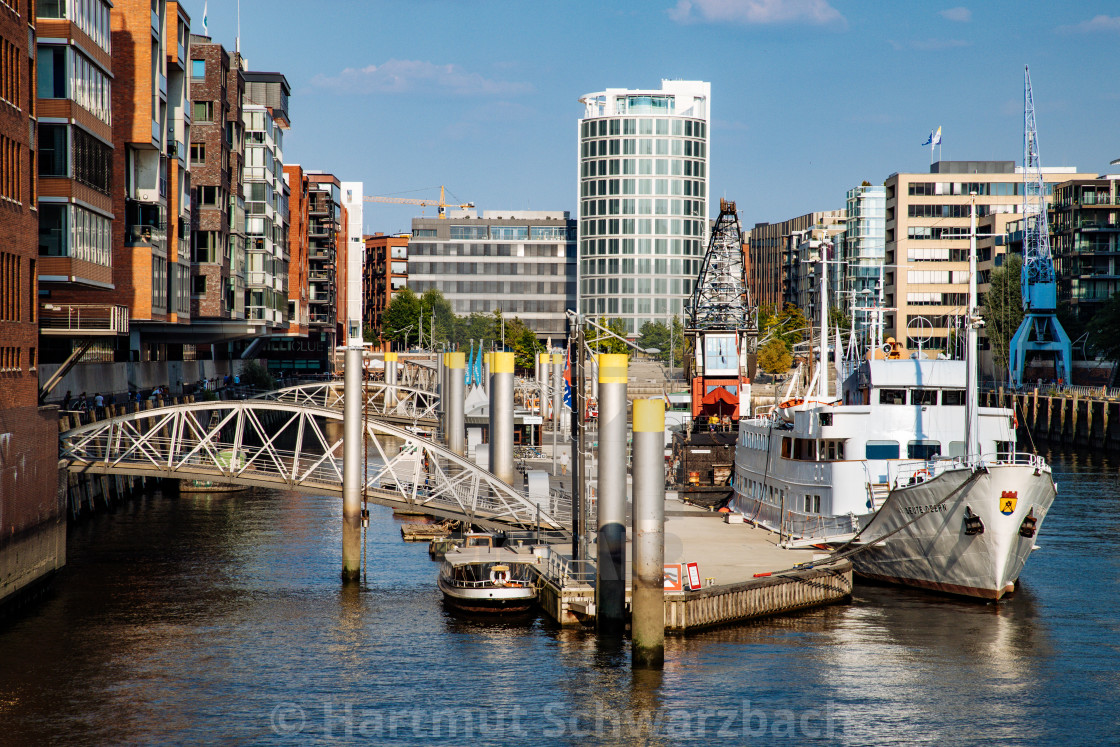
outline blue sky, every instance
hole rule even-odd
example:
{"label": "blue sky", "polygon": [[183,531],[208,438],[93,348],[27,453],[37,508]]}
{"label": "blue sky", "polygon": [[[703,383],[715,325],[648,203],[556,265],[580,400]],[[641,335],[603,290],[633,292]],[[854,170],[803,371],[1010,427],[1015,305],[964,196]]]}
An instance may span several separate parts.
{"label": "blue sky", "polygon": [[[253,70],[284,72],[293,88],[285,160],[364,182],[367,194],[436,198],[441,183],[459,200],[475,202],[480,209],[576,210],[576,131],[581,95],[609,88],[658,88],[663,77],[712,82],[711,194],[736,200],[744,226],[843,206],[844,192],[863,181],[880,184],[890,173],[928,170],[930,150],[920,146],[934,127],[943,127],[943,159],[1022,161],[1023,65],[1030,64],[1043,164],[1103,173],[1120,153],[1120,82],[1116,60],[1120,42],[1120,3],[1083,0],[1076,2],[861,2],[837,0],[647,0],[627,2],[376,0],[241,0],[241,47]],[[421,208],[366,203],[365,231],[405,232]],[[232,49],[236,30],[236,0],[209,1],[209,34]],[[195,33],[201,33],[203,2],[185,0]]]}

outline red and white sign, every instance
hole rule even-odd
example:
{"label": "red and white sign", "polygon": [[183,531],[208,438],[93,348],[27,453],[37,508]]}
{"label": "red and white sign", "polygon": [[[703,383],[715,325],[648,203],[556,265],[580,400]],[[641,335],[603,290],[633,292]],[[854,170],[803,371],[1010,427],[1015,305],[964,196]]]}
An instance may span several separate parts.
{"label": "red and white sign", "polygon": [[665,564],[663,568],[663,588],[667,591],[679,591],[683,590],[683,577],[681,564]]}
{"label": "red and white sign", "polygon": [[697,563],[692,562],[687,564],[687,574],[688,588],[691,590],[697,590],[701,588],[701,581]]}

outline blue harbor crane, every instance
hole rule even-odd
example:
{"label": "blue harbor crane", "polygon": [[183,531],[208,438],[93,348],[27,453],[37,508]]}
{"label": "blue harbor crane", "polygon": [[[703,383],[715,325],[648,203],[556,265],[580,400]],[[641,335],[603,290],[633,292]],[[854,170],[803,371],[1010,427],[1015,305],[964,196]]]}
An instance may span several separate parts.
{"label": "blue harbor crane", "polygon": [[1021,387],[1028,353],[1041,353],[1054,359],[1056,374],[1060,381],[1068,385],[1071,381],[1072,357],[1072,343],[1056,316],[1057,302],[1056,274],[1051,252],[1046,207],[1045,186],[1039,154],[1035,113],[1029,68],[1025,66],[1024,151],[1023,241],[1021,279],[1022,305],[1025,315],[1010,344],[1009,367],[1013,386]]}

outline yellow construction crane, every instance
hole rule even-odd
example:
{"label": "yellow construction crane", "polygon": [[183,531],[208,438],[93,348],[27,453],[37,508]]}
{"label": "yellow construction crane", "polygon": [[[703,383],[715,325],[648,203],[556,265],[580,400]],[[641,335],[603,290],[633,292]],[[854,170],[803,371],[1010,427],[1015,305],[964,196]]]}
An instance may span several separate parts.
{"label": "yellow construction crane", "polygon": [[402,198],[379,196],[365,196],[364,201],[385,203],[408,204],[423,206],[438,206],[438,213],[440,218],[446,218],[445,208],[454,206],[463,209],[474,208],[475,204],[471,202],[459,204],[450,204],[445,202],[445,188],[441,184],[440,189],[440,196],[438,201],[431,199],[420,199]]}

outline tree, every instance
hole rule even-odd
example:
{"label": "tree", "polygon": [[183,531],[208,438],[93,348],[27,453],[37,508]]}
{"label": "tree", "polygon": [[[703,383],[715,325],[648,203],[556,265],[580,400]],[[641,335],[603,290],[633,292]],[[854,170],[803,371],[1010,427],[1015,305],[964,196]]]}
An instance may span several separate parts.
{"label": "tree", "polygon": [[765,373],[778,374],[787,372],[792,364],[792,355],[785,342],[780,339],[773,338],[759,349],[757,357],[757,364]]}
{"label": "tree", "polygon": [[1010,343],[1024,316],[1020,288],[1020,276],[1022,265],[1021,255],[1009,254],[1002,266],[992,270],[989,279],[989,288],[981,301],[983,308],[982,315],[995,366],[998,371],[1007,371],[1009,364],[1009,353]]}
{"label": "tree", "polygon": [[664,364],[670,364],[670,355],[672,355],[672,364],[680,367],[683,363],[683,350],[684,346],[683,327],[679,317],[675,316],[672,319],[672,331],[668,325],[661,321],[645,322],[639,330],[637,345],[644,349],[655,348],[661,351],[653,356]]}
{"label": "tree", "polygon": [[419,299],[418,317],[422,316],[425,341],[432,340],[432,311],[435,310],[435,318],[434,343],[447,343],[452,341],[455,316],[450,302],[446,300],[441,291],[435,288],[428,288]]}
{"label": "tree", "polygon": [[1093,351],[1111,361],[1120,360],[1120,294],[1111,297],[1092,318],[1088,324],[1088,341]]}
{"label": "tree", "polygon": [[850,330],[851,326],[851,318],[842,308],[834,306],[830,308],[828,319],[829,327],[829,331],[832,332],[839,328],[843,334]]}
{"label": "tree", "polygon": [[792,304],[787,304],[784,308],[778,309],[773,306],[764,306],[759,309],[759,328],[760,340],[764,340],[769,336],[773,339],[781,339],[790,350],[793,345],[802,341],[809,327],[809,322],[801,310]]}
{"label": "tree", "polygon": [[630,354],[634,351],[618,337],[625,339],[628,333],[625,323],[622,319],[615,319],[607,320],[604,316],[597,320],[599,325],[613,332],[617,337],[612,337],[595,328],[591,328],[587,334],[601,338],[590,345],[591,349],[597,352],[613,354]]}
{"label": "tree", "polygon": [[420,311],[420,300],[411,289],[404,288],[394,294],[383,316],[381,334],[382,338],[393,342],[404,343],[409,339],[418,341],[418,323]]}
{"label": "tree", "polygon": [[[510,343],[515,354],[515,365],[522,370],[535,370],[536,357],[540,353],[545,352],[545,347],[538,339],[535,333],[519,319],[514,319],[518,324],[512,331],[517,335]],[[507,335],[511,331],[507,326]]]}

